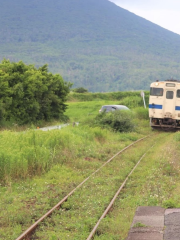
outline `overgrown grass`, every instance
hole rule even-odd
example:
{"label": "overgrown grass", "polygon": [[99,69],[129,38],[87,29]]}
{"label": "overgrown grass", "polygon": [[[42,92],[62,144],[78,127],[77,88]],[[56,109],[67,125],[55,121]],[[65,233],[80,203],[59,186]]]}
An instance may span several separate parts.
{"label": "overgrown grass", "polygon": [[[91,101],[92,102],[80,103],[71,103],[67,112],[68,117],[73,121],[80,121],[79,127],[74,127],[70,126],[65,129],[46,132],[32,130],[28,130],[23,132],[4,131],[0,133],[1,144],[0,145],[0,182],[4,184],[19,179],[26,179],[35,175],[39,175],[46,172],[55,164],[60,164],[67,160],[68,158],[75,159],[82,156],[88,152],[89,146],[93,146],[91,152],[90,156],[95,156],[96,149],[98,148],[98,144],[106,143],[109,135],[113,138],[116,138],[113,134],[102,128],[105,127],[110,128],[122,132],[134,131],[134,123],[132,120],[133,116],[138,116],[136,122],[147,119],[147,110],[141,108],[137,108],[136,113],[133,115],[132,111],[129,112],[119,111],[107,114],[99,114],[98,110],[106,101],[95,102]],[[34,128],[36,127],[32,126],[30,127]],[[138,129],[136,125],[136,130]]]}
{"label": "overgrown grass", "polygon": [[[16,132],[5,131],[0,133],[1,144],[0,147],[0,179],[1,183],[6,183],[14,180],[15,179],[25,179],[34,175],[39,175],[46,172],[51,168],[53,164],[60,163],[60,164],[64,161],[70,156],[73,159],[80,155],[83,155],[83,152],[80,153],[80,149],[84,149],[85,152],[88,145],[92,145],[92,141],[96,139],[102,141],[106,139],[105,131],[101,130],[95,129],[82,128],[78,133],[76,129],[72,127],[68,127],[67,129],[57,130],[47,132],[30,130],[29,131],[16,133]],[[86,141],[86,145],[84,144]]]}
{"label": "overgrown grass", "polygon": [[[115,134],[105,129],[97,128],[91,128],[87,126],[79,126],[77,127],[69,127],[59,130],[55,130],[47,132],[29,130],[31,131],[17,133],[8,131],[1,132],[0,136],[1,142],[1,154],[5,157],[6,161],[2,162],[0,169],[1,173],[0,196],[1,200],[0,211],[0,223],[2,227],[0,231],[0,238],[6,240],[15,239],[25,229],[61,199],[81,181],[105,162],[109,158],[118,151],[132,142],[143,136],[142,134],[132,132],[130,133]],[[49,240],[54,237],[52,225],[47,218],[47,224],[52,229],[51,234],[47,234]],[[63,209],[67,209],[71,206],[65,204]],[[80,195],[84,194],[80,190]],[[59,216],[54,216],[57,220]]]}
{"label": "overgrown grass", "polygon": [[169,142],[169,138],[168,134],[163,134],[160,136],[156,136],[149,138],[146,142],[142,142],[130,149],[120,157],[118,157],[112,162],[98,173],[80,189],[74,193],[72,197],[65,203],[63,205],[61,209],[43,223],[34,236],[38,239],[51,239],[52,235],[56,239],[60,238],[66,240],[70,239],[77,240],[86,239],[89,233],[90,232],[117,190],[129,172],[147,149],[155,144],[154,143],[157,139],[157,144],[154,149],[151,149],[136,171],[130,179],[125,188],[106,218],[102,222],[96,233],[95,239],[121,239],[125,239],[132,221],[133,216],[137,206],[142,205],[162,205],[165,200],[169,198],[170,193],[173,188],[169,185],[169,180],[174,181],[175,179],[179,181],[176,174],[173,179],[167,174],[163,174],[163,165],[160,169],[161,163],[169,160],[163,157],[159,163],[159,158],[154,158],[155,152],[162,143]]}
{"label": "overgrown grass", "polygon": [[[0,239],[7,240],[15,239],[25,229],[36,220],[47,210],[57,203],[61,199],[80,182],[91,173],[99,167],[109,158],[118,151],[134,141],[151,132],[150,128],[145,124],[149,121],[144,117],[136,118],[140,127],[133,132],[120,133],[116,133],[108,129],[97,126],[90,126],[89,122],[99,114],[98,111],[102,105],[109,104],[121,104],[120,102],[103,100],[104,101],[82,103],[76,102],[69,103],[69,108],[66,113],[70,120],[70,125],[60,130],[54,130],[45,132],[38,130],[32,130],[37,126],[29,126],[33,128],[23,132],[5,131],[0,131],[0,196],[1,200],[0,213],[0,224],[3,228],[0,231]],[[48,234],[43,236],[39,235],[39,239],[58,239],[55,228],[59,225],[62,233],[62,239],[70,239],[67,232],[71,232],[74,240],[87,235],[87,232],[90,230],[101,211],[112,196],[114,187],[118,184],[120,179],[127,174],[122,163],[119,169],[115,162],[112,168],[106,172],[108,178],[103,180],[104,174],[100,174],[90,185],[79,191],[75,197],[78,203],[79,197],[84,195],[84,190],[90,195],[92,191],[97,185],[101,200],[98,203],[93,196],[92,202],[93,212],[89,213],[85,212],[86,206],[84,204],[84,214],[86,214],[87,219],[82,218],[76,226],[68,220],[68,215],[76,222],[76,217],[80,210],[69,215],[69,211],[74,208],[73,203],[68,201],[63,205],[62,210],[40,226],[40,230],[45,231],[48,229]],[[113,179],[106,194],[101,198],[101,194],[106,192],[109,177]],[[61,214],[67,214],[65,223],[61,224]],[[131,164],[127,163],[129,168],[134,161],[132,156],[129,156]],[[80,122],[79,126],[71,126],[74,121]],[[16,130],[22,130],[15,126]],[[86,192],[83,199],[86,200]],[[122,174],[118,172],[121,168]],[[140,115],[144,116],[144,112]]]}
{"label": "overgrown grass", "polygon": [[[62,164],[68,161],[72,161],[75,159],[83,157],[102,159],[101,154],[102,155],[98,149],[105,148],[109,141],[115,142],[116,148],[118,143],[116,140],[118,138],[129,142],[128,137],[132,140],[134,135],[136,140],[138,134],[134,133],[123,136],[114,135],[114,134],[104,129],[97,127],[94,128],[86,126],[81,126],[75,127],[69,126],[63,129],[48,131],[46,132],[38,130],[30,130],[23,132],[18,132],[4,131],[0,133],[1,144],[0,145],[0,183],[6,184],[15,180],[30,178],[35,175],[40,175],[46,172],[55,164]],[[114,151],[113,145],[111,151],[109,146],[106,150],[112,152]]]}
{"label": "overgrown grass", "polygon": [[[0,238],[6,240],[15,239],[26,228],[61,199],[73,188],[88,175],[102,164],[110,156],[124,146],[142,136],[138,133],[116,133],[100,128],[90,128],[87,126],[78,126],[50,132],[32,131],[21,133],[29,137],[29,142],[34,143],[33,133],[37,139],[36,143],[42,143],[42,139],[46,139],[50,133],[52,138],[47,139],[47,145],[51,150],[51,147],[56,146],[55,142],[63,140],[63,136],[66,136],[64,140],[64,145],[57,143],[62,146],[61,151],[56,151],[53,165],[47,173],[41,176],[21,182],[14,183],[13,181],[7,182],[5,186],[0,187],[1,206],[0,207],[0,222],[2,227],[0,231]],[[140,205],[148,205],[173,206],[178,207],[180,192],[178,195],[179,179],[179,171],[180,167],[176,151],[180,137],[178,132],[175,135],[176,142],[169,133],[162,133],[159,139],[149,153],[137,170],[130,179],[125,188],[106,218],[102,222],[98,229],[95,239],[125,239],[133,217],[136,207]],[[147,141],[138,144],[138,146],[130,149],[127,153],[116,159],[106,168],[100,172],[80,189],[57,211],[40,226],[36,236],[37,239],[69,239],[78,240],[86,238],[88,234],[98,219],[102,212],[129,171],[146,149],[153,145],[158,136],[154,136]],[[56,141],[51,141],[56,136]],[[82,204],[80,208],[79,203]]]}
{"label": "overgrown grass", "polygon": [[[125,187],[123,191],[120,195],[108,216],[102,221],[99,227],[98,233],[94,239],[98,240],[102,240],[109,236],[108,240],[109,239],[119,239],[123,240],[127,238],[128,231],[132,223],[133,217],[138,206],[160,206],[165,208],[180,207],[179,201],[180,199],[179,183],[180,181],[180,165],[179,160],[177,157],[180,151],[179,145],[176,141],[178,137],[179,133],[173,134],[167,134],[163,133],[154,141],[154,146],[143,160],[135,172],[130,178]],[[160,141],[156,141],[159,138]]]}
{"label": "overgrown grass", "polygon": [[147,107],[146,109],[142,107],[138,107],[134,109],[135,117],[140,120],[148,120],[149,122],[149,110]]}

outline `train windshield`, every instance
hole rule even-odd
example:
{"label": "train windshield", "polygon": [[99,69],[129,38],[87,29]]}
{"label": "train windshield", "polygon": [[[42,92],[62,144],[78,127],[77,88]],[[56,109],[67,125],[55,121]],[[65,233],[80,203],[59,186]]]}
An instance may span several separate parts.
{"label": "train windshield", "polygon": [[155,88],[151,87],[150,90],[150,95],[153,96],[163,96],[163,88]]}
{"label": "train windshield", "polygon": [[180,98],[180,90],[177,90],[177,98]]}

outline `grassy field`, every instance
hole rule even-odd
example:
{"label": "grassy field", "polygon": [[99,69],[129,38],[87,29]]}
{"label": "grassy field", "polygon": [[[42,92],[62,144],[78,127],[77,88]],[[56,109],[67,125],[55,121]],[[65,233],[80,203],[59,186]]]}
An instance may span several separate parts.
{"label": "grassy field", "polygon": [[[87,238],[88,234],[92,229],[95,224],[100,217],[117,190],[129,172],[145,151],[157,141],[157,145],[161,145],[164,140],[166,141],[168,137],[166,133],[158,137],[156,135],[145,142],[139,144],[133,147],[127,152],[113,160],[109,165],[104,168],[82,187],[82,189],[77,190],[69,200],[65,203],[63,205],[60,211],[53,215],[52,218],[43,223],[38,231],[35,235],[37,239],[47,239],[54,235],[55,239],[77,239],[82,240]],[[164,200],[168,198],[169,192],[160,192],[158,196],[156,196],[157,190],[153,189],[151,193],[153,197],[149,199],[151,188],[151,184],[155,184],[156,176],[148,186],[147,185],[149,179],[153,174],[153,170],[158,171],[157,159],[150,159],[152,152],[157,149],[154,149],[149,151],[148,155],[140,167],[139,173],[135,172],[135,177],[130,178],[130,182],[125,189],[116,202],[115,206],[111,210],[109,215],[102,221],[101,225],[98,229],[95,239],[125,239],[129,228],[131,224],[132,218],[138,204],[147,205],[156,205],[163,204]],[[170,192],[170,188],[168,185],[169,176],[167,178],[159,176],[160,183],[165,180],[162,188],[167,188]],[[143,198],[141,191],[145,191]],[[142,170],[143,174],[139,175]],[[49,224],[48,228],[45,227]]]}
{"label": "grassy field", "polygon": [[70,121],[80,122],[85,120],[87,119],[91,119],[97,115],[98,114],[101,107],[101,106],[106,105],[108,105],[115,104],[115,105],[119,103],[116,99],[116,101],[100,100],[102,101],[96,101],[78,102],[68,102],[68,108],[66,112],[66,115],[70,117]]}
{"label": "grassy field", "polygon": [[[6,162],[3,169],[11,169],[4,172],[4,177],[1,181],[0,192],[1,201],[0,210],[0,222],[2,227],[0,231],[0,239],[14,239],[26,228],[61,199],[82,180],[86,178],[89,174],[103,164],[103,162],[124,147],[144,135],[138,133],[118,134],[97,128],[91,129],[84,127],[69,127],[61,131],[55,130],[51,132],[42,132],[40,131],[23,133],[5,132],[1,133],[1,139],[5,142],[10,143],[6,147],[11,155],[4,150],[4,157],[6,154]],[[29,165],[29,171],[27,164],[23,164],[25,159],[25,155],[34,156],[31,160],[32,165]],[[52,140],[59,136],[59,142],[55,148]],[[21,149],[17,143],[22,137]],[[30,140],[37,140],[35,145]],[[29,146],[25,145],[29,140]],[[49,239],[51,239],[51,235],[48,235]],[[14,141],[9,142],[10,139]],[[46,145],[44,141],[46,138]]]}
{"label": "grassy field", "polygon": [[[10,131],[0,131],[1,142],[0,147],[0,196],[1,200],[0,209],[0,240],[11,240],[16,238],[31,224],[57,203],[70,191],[117,152],[134,141],[148,134],[154,134],[150,129],[147,117],[147,111],[142,108],[133,108],[134,120],[137,127],[131,132],[116,132],[111,129],[99,126],[88,125],[96,116],[101,106],[105,104],[121,104],[117,101],[98,100],[100,101],[68,102],[68,108],[66,115],[70,117],[69,126],[60,130],[54,130],[45,132],[30,129],[22,132]],[[94,239],[119,239],[123,240],[127,235],[136,207],[140,205],[179,206],[179,172],[180,166],[178,160],[180,133],[161,133],[155,134],[144,143],[140,143],[125,154],[118,158],[110,164],[110,168],[106,168],[97,174],[95,178],[85,184],[83,188],[78,190],[60,209],[43,223],[38,229],[35,238],[48,240],[69,239],[77,240],[85,239],[118,187],[123,179],[142,154],[153,145],[142,163],[130,180],[107,217],[102,222]],[[73,122],[80,122],[80,124],[73,127]],[[82,207],[76,204],[82,202]],[[93,195],[94,190],[97,194]]]}
{"label": "grassy field", "polygon": [[[68,107],[66,111],[66,115],[70,117],[70,121],[82,121],[93,118],[98,114],[101,107],[101,106],[114,104],[115,105],[124,105],[128,107],[131,111],[135,111],[136,113],[136,109],[141,108],[139,109],[144,108],[144,103],[139,91],[136,91],[132,92],[121,92],[99,93],[77,93],[71,92],[68,97],[68,101],[67,103]],[[146,104],[148,107],[149,92],[145,90],[145,98]]]}
{"label": "grassy field", "polygon": [[[43,223],[36,234],[36,239],[69,239],[85,239],[92,228],[94,223],[99,217],[127,173],[143,153],[147,149],[154,145],[145,158],[140,166],[132,176],[107,217],[102,222],[94,239],[125,239],[137,206],[150,206],[179,207],[179,183],[180,177],[179,172],[180,168],[178,156],[180,151],[179,147],[180,133],[160,133],[158,137],[154,137],[150,139],[144,144],[139,144],[121,157],[112,162],[110,169],[106,168],[95,177],[92,182],[87,182],[82,189],[80,189],[63,205],[61,209]],[[114,136],[110,136],[105,130],[105,136],[99,140],[95,139],[96,145],[95,149],[92,144],[85,148],[81,145],[78,156],[66,149],[63,162],[54,164],[47,173],[42,174],[23,180],[6,182],[6,185],[1,184],[0,191],[1,202],[0,209],[0,218],[1,226],[0,235],[1,239],[15,239],[24,230],[44,213],[53,206],[93,171],[99,167],[110,157],[116,152],[128,144],[140,137],[139,133],[118,134]],[[94,197],[93,193],[94,189],[98,193]],[[81,202],[82,208],[78,207]]]}

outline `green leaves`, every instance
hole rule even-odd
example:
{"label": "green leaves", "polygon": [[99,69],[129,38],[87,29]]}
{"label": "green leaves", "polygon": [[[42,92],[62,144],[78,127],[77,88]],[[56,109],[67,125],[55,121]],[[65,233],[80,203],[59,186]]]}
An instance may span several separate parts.
{"label": "green leaves", "polygon": [[95,124],[107,128],[111,128],[115,131],[120,132],[130,132],[134,130],[135,126],[133,119],[134,117],[131,111],[125,110],[120,110],[116,111],[107,113],[104,112],[97,115],[95,119]]}
{"label": "green leaves", "polygon": [[0,120],[9,120],[13,119],[19,124],[23,124],[33,122],[40,120],[50,120],[54,118],[58,119],[62,117],[63,119],[63,114],[66,108],[65,102],[68,93],[72,83],[65,82],[59,74],[54,75],[48,72],[47,64],[43,66],[38,69],[33,66],[35,65],[26,65],[21,61],[17,63],[4,59],[0,65]]}

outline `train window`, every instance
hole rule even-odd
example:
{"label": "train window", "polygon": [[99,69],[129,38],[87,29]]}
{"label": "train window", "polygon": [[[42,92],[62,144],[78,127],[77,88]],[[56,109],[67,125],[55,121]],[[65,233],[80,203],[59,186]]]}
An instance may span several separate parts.
{"label": "train window", "polygon": [[180,98],[180,90],[177,90],[177,98]]}
{"label": "train window", "polygon": [[151,87],[150,90],[150,95],[153,96],[163,96],[163,88],[155,88]]}
{"label": "train window", "polygon": [[173,83],[166,83],[166,86],[169,87],[175,87],[175,84]]}
{"label": "train window", "polygon": [[173,99],[174,92],[172,91],[167,91],[166,94],[166,99]]}

